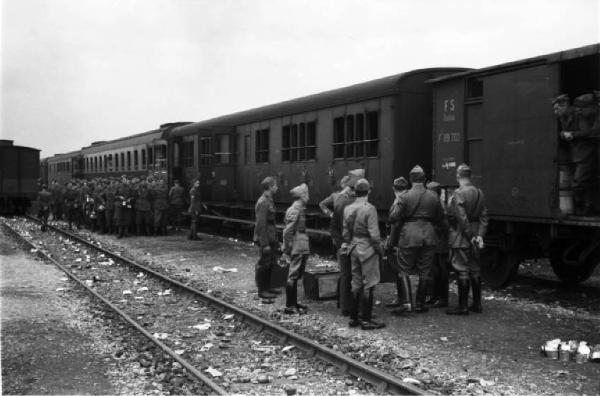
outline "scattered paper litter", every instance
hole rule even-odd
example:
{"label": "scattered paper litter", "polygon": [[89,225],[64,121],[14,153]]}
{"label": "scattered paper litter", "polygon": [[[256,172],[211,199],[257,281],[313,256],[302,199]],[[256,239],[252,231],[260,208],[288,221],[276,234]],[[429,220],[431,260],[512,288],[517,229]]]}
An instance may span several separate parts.
{"label": "scattered paper litter", "polygon": [[82,259],[81,258],[77,258],[76,260],[75,258],[75,262],[82,262]]}
{"label": "scattered paper litter", "polygon": [[142,300],[145,298],[142,296],[135,296],[134,299],[138,300]]}
{"label": "scattered paper litter", "polygon": [[282,352],[286,352],[289,351],[295,347],[294,345],[290,345],[286,346],[282,348]]}
{"label": "scattered paper litter", "polygon": [[29,251],[32,253],[35,253],[39,250],[34,248],[33,248]]}
{"label": "scattered paper litter", "polygon": [[205,344],[205,345],[201,347],[200,351],[202,352],[210,350],[213,346],[213,344],[212,343],[209,343]]}
{"label": "scattered paper litter", "polygon": [[162,340],[162,339],[166,339],[168,336],[168,334],[166,333],[154,333],[153,336],[154,338]]}
{"label": "scattered paper litter", "polygon": [[171,295],[171,290],[169,289],[164,290],[166,291],[160,291],[157,293],[159,297],[160,296],[164,296]]}
{"label": "scattered paper litter", "polygon": [[234,314],[225,314],[223,317],[223,319],[228,320],[232,319],[234,316]]}
{"label": "scattered paper litter", "polygon": [[222,376],[222,373],[219,371],[211,367],[210,367],[204,371],[210,374],[214,377],[218,377]]}
{"label": "scattered paper litter", "polygon": [[218,266],[214,266],[216,267],[213,267],[213,271],[220,273],[231,272],[238,272],[238,269],[236,268],[229,268],[229,269]]}
{"label": "scattered paper litter", "polygon": [[443,341],[448,341],[448,338],[446,337],[440,337],[440,340]]}
{"label": "scattered paper litter", "polygon": [[70,279],[67,277],[63,277],[59,279],[62,281],[67,281]]}
{"label": "scattered paper litter", "polygon": [[403,382],[412,384],[417,385],[421,385],[421,381],[419,381],[419,380],[407,377],[402,380]]}
{"label": "scattered paper litter", "polygon": [[185,353],[185,350],[181,349],[176,350],[174,351],[177,355],[181,355]]}
{"label": "scattered paper litter", "polygon": [[132,293],[132,291],[130,290],[123,290],[122,294],[125,295],[131,295]]}
{"label": "scattered paper litter", "polygon": [[199,330],[208,330],[211,326],[211,324],[209,323],[201,323],[203,324],[199,324],[192,326],[190,326],[188,327],[193,328]]}
{"label": "scattered paper litter", "polygon": [[56,291],[63,291],[66,289],[62,288],[57,288]]}
{"label": "scattered paper litter", "polygon": [[146,275],[142,272],[139,272],[137,276],[139,278],[141,278],[145,276]]}
{"label": "scattered paper litter", "polygon": [[138,293],[150,290],[147,288],[149,287],[142,287],[138,289],[137,290]]}

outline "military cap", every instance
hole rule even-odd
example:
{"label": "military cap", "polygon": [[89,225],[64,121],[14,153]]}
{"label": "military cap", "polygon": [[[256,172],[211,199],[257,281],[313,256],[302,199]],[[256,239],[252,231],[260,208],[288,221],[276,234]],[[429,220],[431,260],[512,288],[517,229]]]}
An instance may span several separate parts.
{"label": "military cap", "polygon": [[346,175],[342,177],[340,181],[340,186],[343,188],[347,186],[350,179],[350,176],[348,175]]}
{"label": "military cap", "polygon": [[393,188],[399,190],[403,190],[407,188],[408,188],[409,183],[408,182],[405,178],[401,176],[402,177],[396,178],[393,182]]}
{"label": "military cap", "polygon": [[354,188],[358,180],[365,177],[365,171],[366,170],[358,168],[360,169],[355,169],[348,172],[349,179],[348,184],[350,187]]}
{"label": "military cap", "polygon": [[370,189],[370,185],[368,181],[364,178],[360,178],[356,183],[354,187],[355,190],[358,191],[369,191]]}
{"label": "military cap", "polygon": [[437,193],[439,195],[441,192],[441,184],[435,181],[430,181],[432,182],[427,183],[426,188]]}
{"label": "military cap", "polygon": [[411,182],[417,182],[421,183],[425,181],[425,173],[423,169],[420,165],[416,165],[410,170],[409,174],[409,178]]}
{"label": "military cap", "polygon": [[557,103],[564,104],[569,104],[570,100],[570,99],[569,95],[565,94],[561,94],[552,100],[552,104],[559,104]]}
{"label": "military cap", "polygon": [[472,174],[471,168],[466,164],[464,163],[460,165],[459,165],[457,169],[457,176],[463,178],[470,178]]}
{"label": "military cap", "polygon": [[585,94],[579,96],[574,99],[573,104],[576,107],[582,108],[595,105],[596,103],[595,99],[594,94]]}
{"label": "military cap", "polygon": [[300,197],[304,194],[308,192],[308,186],[304,183],[303,183],[298,186],[297,186],[290,190],[291,195],[296,198],[298,198]]}
{"label": "military cap", "polygon": [[264,188],[262,189],[267,189],[273,186],[276,182],[275,178],[271,176],[267,176],[262,180],[261,185]]}

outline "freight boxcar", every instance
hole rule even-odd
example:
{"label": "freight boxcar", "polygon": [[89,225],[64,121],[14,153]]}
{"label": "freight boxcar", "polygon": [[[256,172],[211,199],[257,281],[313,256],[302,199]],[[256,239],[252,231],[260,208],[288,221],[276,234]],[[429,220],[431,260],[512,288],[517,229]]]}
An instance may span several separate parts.
{"label": "freight boxcar", "polygon": [[12,140],[0,140],[0,213],[4,214],[23,213],[30,207],[32,202],[37,197],[39,179],[40,163],[40,158],[39,154],[40,150],[33,148],[14,145]]}
{"label": "freight boxcar", "polygon": [[380,209],[387,210],[393,199],[390,188],[392,180],[399,175],[407,175],[411,167],[418,163],[431,172],[431,118],[432,110],[431,87],[426,80],[466,69],[448,68],[417,70],[217,118],[173,129],[172,136],[179,148],[179,162],[174,164],[178,176],[188,180],[199,176],[207,198],[213,201],[253,203],[260,194],[260,182],[267,174],[276,176],[282,188],[275,198],[278,203],[290,203],[289,188],[303,182],[309,185],[312,205],[331,193],[347,170],[360,167],[366,169],[367,177],[374,187],[370,200]]}
{"label": "freight boxcar", "polygon": [[[548,256],[556,274],[565,282],[576,283],[587,279],[600,261],[600,216],[571,216],[568,206],[560,205],[561,188],[559,182],[563,145],[559,137],[560,127],[553,113],[551,99],[564,92],[572,97],[598,90],[600,81],[599,44],[589,46],[442,77],[432,80],[434,96],[434,177],[447,187],[447,196],[456,185],[456,167],[463,162],[469,163],[474,171],[474,183],[482,187],[492,219],[485,249],[485,277],[488,283],[497,286],[506,285],[515,274],[521,260],[535,256]],[[568,190],[561,193],[568,197]]]}

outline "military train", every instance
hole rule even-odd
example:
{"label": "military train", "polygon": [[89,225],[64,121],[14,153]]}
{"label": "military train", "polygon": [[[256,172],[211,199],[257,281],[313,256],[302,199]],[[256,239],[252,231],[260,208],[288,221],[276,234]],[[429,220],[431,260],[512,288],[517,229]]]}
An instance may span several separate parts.
{"label": "military train", "polygon": [[475,182],[486,194],[491,221],[483,262],[485,282],[497,287],[509,284],[523,259],[548,256],[556,275],[568,283],[578,283],[588,278],[600,261],[600,216],[575,216],[569,210],[568,176],[559,160],[560,128],[552,110],[551,99],[562,92],[574,97],[600,88],[600,43],[578,48],[480,69],[434,68],[417,70],[203,121],[165,124],[154,130],[112,141],[96,142],[80,150],[44,159],[42,165],[44,180],[66,181],[73,177],[86,178],[127,175],[148,175],[180,180],[188,187],[193,179],[199,178],[204,199],[209,206],[229,217],[250,217],[259,192],[261,179],[268,175],[275,175],[282,187],[276,199],[282,206],[291,201],[288,189],[304,181],[309,186],[313,205],[332,191],[349,168],[365,168],[373,189],[370,200],[381,212],[383,218],[393,199],[390,182],[399,175],[407,175],[412,165],[419,164],[444,187],[443,198],[447,199],[456,186],[455,171],[459,163],[466,162],[473,168]]}

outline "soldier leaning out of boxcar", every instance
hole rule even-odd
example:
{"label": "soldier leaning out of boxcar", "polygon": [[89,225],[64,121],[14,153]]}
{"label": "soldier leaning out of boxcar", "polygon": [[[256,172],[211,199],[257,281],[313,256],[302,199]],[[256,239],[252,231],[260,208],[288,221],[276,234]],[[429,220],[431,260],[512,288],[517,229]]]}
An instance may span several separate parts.
{"label": "soldier leaning out of boxcar", "polygon": [[39,211],[38,216],[42,221],[41,230],[46,232],[48,223],[48,218],[51,210],[52,202],[52,197],[51,193],[47,189],[46,184],[42,184],[41,190],[38,194]]}
{"label": "soldier leaning out of boxcar", "polygon": [[[368,196],[370,189],[370,183],[364,177],[355,183],[356,200],[344,209],[343,235],[344,243],[343,248],[348,250],[350,255],[352,275],[352,297],[349,327],[355,327],[360,325],[363,330],[381,329],[385,324],[374,321],[372,315],[374,292],[374,288],[380,281],[379,262],[383,254],[383,250],[379,230],[378,217],[376,208],[368,202]],[[358,316],[359,305],[362,306],[362,321]]]}
{"label": "soldier leaning out of boxcar", "polygon": [[284,310],[284,314],[305,313],[307,309],[306,305],[299,304],[297,300],[297,282],[303,275],[310,252],[308,235],[306,233],[305,207],[309,199],[309,192],[306,184],[302,184],[290,190],[290,194],[296,199],[287,210],[285,216],[285,227],[283,231],[283,248],[284,254],[290,258],[290,264],[288,277],[286,285],[286,306]]}
{"label": "soldier leaning out of boxcar", "polygon": [[[402,290],[410,290],[410,281],[409,276],[410,272],[416,269],[419,279],[413,312],[422,313],[428,310],[425,305],[428,284],[437,244],[437,236],[435,230],[435,226],[444,220],[444,213],[439,198],[433,191],[426,189],[424,184],[426,180],[424,169],[417,165],[410,172],[409,177],[412,187],[408,192],[400,196],[397,204],[390,215],[390,222],[392,226],[392,234],[398,233],[396,247],[399,275],[404,286]],[[405,296],[406,300],[411,296]]]}
{"label": "soldier leaning out of boxcar", "polygon": [[[449,310],[445,313],[455,315],[466,315],[470,312],[482,313],[481,298],[480,259],[479,252],[483,245],[483,238],[487,232],[488,218],[483,192],[471,183],[471,168],[465,164],[461,164],[457,169],[457,180],[460,186],[453,193],[448,206],[448,221],[450,225],[449,236],[449,244],[451,251],[451,262],[454,269],[458,274],[458,282],[459,304],[457,308]],[[472,288],[473,303],[469,308],[468,304],[469,288]]]}
{"label": "soldier leaning out of boxcar", "polygon": [[258,291],[258,297],[261,298],[263,303],[271,304],[276,295],[280,293],[278,290],[270,289],[270,283],[272,270],[276,263],[279,244],[277,237],[276,222],[276,213],[273,196],[278,190],[278,186],[274,177],[267,177],[260,183],[264,193],[258,198],[255,207],[255,223],[253,241],[258,244],[260,256],[255,268],[255,279]]}

